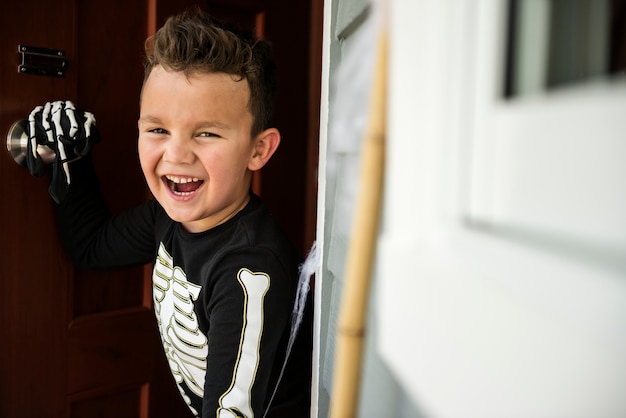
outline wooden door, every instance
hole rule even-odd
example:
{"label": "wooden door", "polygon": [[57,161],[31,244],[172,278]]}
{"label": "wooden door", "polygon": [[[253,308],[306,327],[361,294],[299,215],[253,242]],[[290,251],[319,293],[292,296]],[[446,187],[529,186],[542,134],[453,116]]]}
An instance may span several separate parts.
{"label": "wooden door", "polygon": [[[12,122],[26,117],[35,104],[67,98],[95,114],[103,139],[93,154],[102,189],[113,213],[142,202],[148,194],[140,171],[136,149],[138,100],[143,74],[142,62],[144,39],[165,21],[166,17],[190,5],[199,4],[249,26],[261,23],[276,49],[282,75],[277,106],[277,123],[283,135],[283,144],[257,186],[272,209],[278,222],[304,253],[313,237],[316,184],[304,179],[316,170],[306,162],[309,158],[315,166],[317,138],[317,113],[319,98],[309,82],[320,78],[316,67],[309,64],[310,2],[301,2],[297,8],[285,0],[217,2],[186,0],[88,0],[60,0],[53,2],[23,0],[0,3],[0,131],[3,141]],[[53,214],[53,205],[47,191],[51,177],[32,178],[26,169],[17,165],[6,151],[0,150],[0,253],[4,258],[0,267],[0,417],[47,417],[184,418],[190,415],[178,392],[166,362],[151,306],[150,266],[104,272],[91,272],[74,268],[61,249]],[[21,59],[18,44],[62,50],[69,61],[63,77],[23,74],[17,71]],[[321,16],[322,0],[314,0],[316,16]],[[319,65],[318,47],[313,55]]]}
{"label": "wooden door", "polygon": [[[112,272],[89,272],[75,269],[69,262],[60,246],[53,216],[53,206],[47,190],[51,177],[34,179],[5,152],[0,152],[0,243],[0,253],[5,257],[0,266],[0,342],[0,417],[184,417],[188,415],[167,369],[151,307],[151,286],[147,266]],[[14,121],[25,117],[33,106],[52,100],[69,99],[96,114],[103,141],[95,147],[94,157],[104,193],[114,212],[141,202],[147,194],[138,164],[136,149],[138,98],[143,75],[142,60],[144,40],[158,19],[157,2],[148,0],[133,2],[118,0],[77,1],[63,0],[52,2],[21,0],[1,3],[0,8],[0,129],[4,136]],[[18,44],[63,50],[69,62],[63,77],[25,74],[17,72],[21,57]]]}

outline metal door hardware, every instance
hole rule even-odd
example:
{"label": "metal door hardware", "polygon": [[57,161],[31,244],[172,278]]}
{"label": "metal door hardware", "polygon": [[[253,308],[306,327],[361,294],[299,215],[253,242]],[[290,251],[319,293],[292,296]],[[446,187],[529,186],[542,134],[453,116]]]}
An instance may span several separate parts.
{"label": "metal door hardware", "polygon": [[[26,154],[28,150],[28,136],[26,132],[26,120],[18,120],[10,128],[7,135],[7,149],[12,157],[18,165],[26,166]],[[49,146],[39,144],[37,147],[37,152],[45,163],[52,163],[55,158],[55,151],[48,147]]]}
{"label": "metal door hardware", "polygon": [[18,51],[21,55],[21,62],[18,66],[18,72],[26,74],[33,74],[60,77],[64,76],[66,70],[69,62],[63,51],[59,50],[37,47],[22,45],[18,45]]}

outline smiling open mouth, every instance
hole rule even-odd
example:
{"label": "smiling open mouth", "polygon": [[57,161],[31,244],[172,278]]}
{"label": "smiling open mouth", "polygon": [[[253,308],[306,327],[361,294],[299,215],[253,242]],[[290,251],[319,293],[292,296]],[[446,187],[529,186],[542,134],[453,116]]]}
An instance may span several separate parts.
{"label": "smiling open mouth", "polygon": [[187,177],[181,177],[168,175],[164,176],[164,180],[169,188],[172,192],[178,195],[189,195],[195,192],[199,188],[201,187],[204,181],[197,178]]}

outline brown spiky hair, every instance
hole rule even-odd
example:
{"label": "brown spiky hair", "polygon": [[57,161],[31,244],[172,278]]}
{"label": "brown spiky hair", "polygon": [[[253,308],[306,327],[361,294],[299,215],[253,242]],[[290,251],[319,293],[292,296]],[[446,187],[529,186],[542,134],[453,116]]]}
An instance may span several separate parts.
{"label": "brown spiky hair", "polygon": [[188,76],[205,73],[225,73],[233,76],[238,81],[247,81],[250,93],[248,108],[253,117],[252,138],[271,126],[273,113],[276,82],[276,70],[270,44],[266,41],[255,37],[253,33],[229,26],[213,17],[198,7],[193,7],[167,19],[166,23],[151,37],[146,40],[145,49],[146,55],[144,84],[153,68],[159,65],[169,71],[181,72]]}

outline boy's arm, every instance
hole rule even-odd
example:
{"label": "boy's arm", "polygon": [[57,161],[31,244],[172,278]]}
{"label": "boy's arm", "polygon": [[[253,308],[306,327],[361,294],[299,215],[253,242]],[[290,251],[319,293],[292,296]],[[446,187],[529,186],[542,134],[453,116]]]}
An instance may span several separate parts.
{"label": "boy's arm", "polygon": [[209,320],[207,370],[205,379],[203,417],[228,416],[236,411],[246,416],[263,416],[265,404],[274,390],[278,372],[284,359],[291,312],[294,300],[296,272],[287,272],[272,253],[256,249],[233,254],[223,261],[216,275],[217,279],[211,286],[206,306]]}
{"label": "boy's arm", "polygon": [[156,202],[149,202],[116,216],[111,215],[100,189],[90,158],[86,157],[70,164],[73,179],[64,199],[55,206],[58,229],[64,248],[75,265],[88,269],[102,269],[124,267],[153,261],[155,252],[154,229],[157,207]]}

